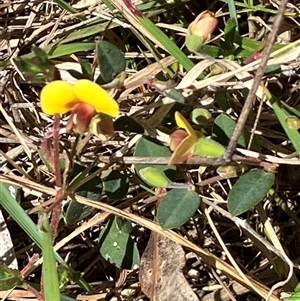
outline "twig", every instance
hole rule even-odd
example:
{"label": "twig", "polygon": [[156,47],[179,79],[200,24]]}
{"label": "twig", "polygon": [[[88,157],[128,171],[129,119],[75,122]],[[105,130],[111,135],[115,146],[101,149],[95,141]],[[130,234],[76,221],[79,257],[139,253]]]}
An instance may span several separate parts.
{"label": "twig", "polygon": [[[146,164],[163,165],[168,164],[170,157],[146,157],[128,156],[118,157],[104,156],[100,156],[98,161],[105,163],[109,163],[114,164],[112,163],[124,164],[128,165],[129,164]],[[180,164],[185,165],[190,165],[213,166],[219,166],[228,165],[228,162],[221,158],[207,158],[195,156]],[[231,164],[233,165],[239,162],[250,165],[254,166],[258,166],[265,167],[272,164],[272,163],[256,158],[246,157],[238,155],[233,155]]]}

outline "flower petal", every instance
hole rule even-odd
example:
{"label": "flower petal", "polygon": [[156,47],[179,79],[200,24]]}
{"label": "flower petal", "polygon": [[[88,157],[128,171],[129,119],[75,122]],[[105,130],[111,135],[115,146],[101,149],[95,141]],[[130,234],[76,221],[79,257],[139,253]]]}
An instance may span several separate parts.
{"label": "flower petal", "polygon": [[119,116],[119,107],[117,102],[102,88],[97,84],[91,81],[85,79],[81,79],[76,82],[73,87],[74,92],[78,101],[83,102],[89,104],[94,107],[95,111],[99,113],[103,113],[113,117]]}
{"label": "flower petal", "polygon": [[169,160],[168,165],[177,164],[182,162],[186,160],[190,157],[193,156],[192,151],[193,146],[194,146],[197,141],[198,140],[196,136],[187,136],[180,144],[173,153]]}
{"label": "flower petal", "polygon": [[73,91],[73,86],[66,82],[61,80],[57,80],[49,83],[42,89],[40,96],[40,101],[41,107],[43,112],[50,115],[61,114],[68,112],[76,102],[76,97]]}
{"label": "flower petal", "polygon": [[67,132],[71,132],[72,131],[76,133],[81,134],[85,133],[88,129],[91,121],[95,114],[95,109],[90,105],[82,102],[77,104],[72,108],[70,116],[66,126],[66,130]]}
{"label": "flower petal", "polygon": [[188,134],[191,135],[196,136],[196,134],[194,130],[187,120],[185,118],[180,112],[176,111],[175,114],[175,120],[178,127],[185,129]]}
{"label": "flower petal", "polygon": [[184,139],[188,136],[189,136],[187,132],[185,130],[181,129],[177,129],[177,130],[170,134],[170,143],[169,147],[172,152],[176,150],[176,149]]}

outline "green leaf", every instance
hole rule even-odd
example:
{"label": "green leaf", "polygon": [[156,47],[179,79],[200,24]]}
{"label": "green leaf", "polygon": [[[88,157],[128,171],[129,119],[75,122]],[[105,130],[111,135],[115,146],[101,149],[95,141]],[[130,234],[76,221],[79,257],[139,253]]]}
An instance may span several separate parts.
{"label": "green leaf", "polygon": [[82,52],[89,51],[95,49],[95,43],[93,42],[75,42],[77,43],[73,43],[62,45],[52,44],[44,50],[48,53],[48,58],[51,59],[68,55],[78,52]]}
{"label": "green leaf", "polygon": [[223,54],[223,50],[219,47],[213,46],[206,44],[207,45],[202,45],[201,50],[204,53],[214,58],[216,58]]}
{"label": "green leaf", "polygon": [[98,63],[100,68],[101,76],[105,83],[109,83],[110,82],[117,77],[117,75],[124,71],[126,67],[126,60],[122,52],[114,45],[106,41],[100,41],[96,43],[96,52]]}
{"label": "green leaf", "polygon": [[[158,140],[148,137],[144,136],[137,142],[136,147],[134,152],[134,156],[139,157],[169,157],[171,156],[171,152],[168,147],[167,147],[163,145]],[[148,164],[135,164],[135,169],[139,176],[141,176],[140,174],[140,170],[147,167],[152,167],[156,169],[167,176],[170,180],[174,180],[175,176],[176,168],[175,166]]]}
{"label": "green leaf", "polygon": [[56,0],[52,1],[54,2],[58,5],[63,9],[71,13],[72,14],[73,14],[79,19],[82,21],[86,20],[86,17],[83,15],[79,15],[79,12],[68,3],[62,0]]}
{"label": "green leaf", "polygon": [[[234,32],[236,28],[238,23],[237,13],[235,5],[235,1],[233,0],[228,0],[228,6],[230,17],[230,19],[229,19],[225,26],[225,28],[224,33],[225,31],[225,36],[228,31],[228,29],[226,29],[229,25],[227,25],[228,22],[232,23],[232,25],[229,27],[233,27],[233,24],[234,24]],[[233,23],[234,22],[229,21],[230,20],[232,20],[235,22]],[[226,38],[225,39],[226,41]]]}
{"label": "green leaf", "polygon": [[[151,39],[155,38],[167,51],[173,57],[188,71],[192,69],[194,65],[192,61],[188,57],[176,44],[172,39],[168,36],[148,18],[139,11],[132,3],[133,2],[126,0],[128,1],[123,1],[128,8],[133,12],[135,18],[137,19],[141,26],[145,28],[147,33],[147,38]],[[113,1],[109,1],[115,6]],[[143,32],[140,33],[144,34]]]}
{"label": "green leaf", "polygon": [[[289,128],[288,124],[286,122],[286,118],[291,116],[290,115],[290,111],[291,111],[287,105],[283,105],[277,98],[271,95],[269,91],[266,88],[265,91],[267,98],[270,102],[277,117],[280,123],[284,130],[294,147],[299,156],[300,152],[300,135],[298,131],[299,130]],[[299,115],[294,111],[296,110],[292,110],[293,113],[296,113],[295,115],[299,117]]]}
{"label": "green leaf", "polygon": [[0,289],[1,291],[5,290],[9,290],[12,289],[18,285],[21,285],[23,281],[22,278],[22,277],[19,271],[11,269],[6,266],[0,265]]}
{"label": "green leaf", "polygon": [[15,65],[28,81],[36,83],[42,83],[52,81],[57,79],[58,70],[56,68],[48,58],[46,52],[40,48],[34,47],[31,52],[31,57],[18,57],[13,60]]}
{"label": "green leaf", "polygon": [[204,126],[208,124],[212,117],[211,113],[206,109],[204,108],[196,108],[191,112],[190,117],[192,121],[192,122],[198,125],[202,125]]}
{"label": "green leaf", "polygon": [[136,245],[130,236],[130,233],[132,229],[131,223],[125,219],[118,217],[114,217],[116,218],[110,220],[101,232],[99,236],[99,250],[101,255],[107,260],[114,265],[119,268],[126,269],[132,269],[135,265],[139,265],[140,259],[139,253]]}
{"label": "green leaf", "polygon": [[275,175],[271,173],[261,170],[254,169],[245,174],[239,178],[230,191],[228,197],[228,209],[231,214],[235,216],[244,213],[263,200],[274,183]]}
{"label": "green leaf", "polygon": [[[213,131],[213,135],[214,139],[221,143],[223,145],[227,145],[229,142],[235,128],[236,124],[231,118],[224,114],[220,114],[214,121]],[[238,141],[238,146],[240,147],[244,147],[245,149],[246,145],[245,136],[243,132]]]}
{"label": "green leaf", "polygon": [[[76,195],[70,202],[66,211],[65,216],[65,220],[67,224],[74,224],[82,220],[86,217],[93,212],[94,208],[90,206],[81,204],[76,201]],[[81,186],[77,189],[76,194],[87,198],[94,201],[99,201],[100,197],[102,193],[102,181],[99,177],[95,177]]]}
{"label": "green leaf", "polygon": [[155,168],[151,167],[147,167],[140,170],[139,173],[142,179],[149,185],[154,187],[167,188],[170,182],[168,178],[163,174]]}
{"label": "green leaf", "polygon": [[171,189],[161,202],[158,207],[156,216],[157,220],[161,227],[167,229],[176,228],[182,225],[186,222],[191,218],[198,208],[200,203],[200,197],[196,192],[183,189]]}
{"label": "green leaf", "polygon": [[50,228],[48,218],[46,213],[42,217],[42,228],[43,232],[42,253],[43,257],[42,276],[43,281],[44,301],[60,301],[60,296],[58,276],[55,258],[50,231]]}
{"label": "green leaf", "polygon": [[134,119],[128,116],[120,116],[114,123],[114,129],[117,131],[123,131],[131,133],[138,133],[143,134],[144,132],[144,128]]}
{"label": "green leaf", "polygon": [[292,292],[290,296],[286,298],[283,299],[286,301],[300,301],[300,284],[298,283],[294,290],[294,292]]}
{"label": "green leaf", "polygon": [[128,176],[124,174],[117,170],[113,170],[103,182],[104,190],[106,194],[109,199],[117,200],[125,198],[127,194],[129,186],[129,181]]}
{"label": "green leaf", "polygon": [[86,61],[82,60],[79,60],[79,61],[81,68],[82,74],[86,77],[84,78],[92,79],[92,77],[93,71],[90,63]]}
{"label": "green leaf", "polygon": [[300,293],[298,292],[294,292],[288,297],[283,299],[286,301],[300,301]]}
{"label": "green leaf", "polygon": [[166,96],[174,100],[179,103],[185,103],[185,99],[183,95],[177,90],[172,88],[170,89],[169,90],[165,92]]}
{"label": "green leaf", "polygon": [[213,158],[217,158],[222,156],[225,152],[225,148],[219,143],[209,138],[200,138],[196,144],[194,146],[192,150],[192,153],[201,157]]}
{"label": "green leaf", "polygon": [[233,50],[235,46],[234,45],[235,36],[236,32],[237,24],[236,19],[232,17],[228,19],[225,26],[224,33],[225,42],[223,44],[222,42],[222,47],[226,49],[227,50]]}

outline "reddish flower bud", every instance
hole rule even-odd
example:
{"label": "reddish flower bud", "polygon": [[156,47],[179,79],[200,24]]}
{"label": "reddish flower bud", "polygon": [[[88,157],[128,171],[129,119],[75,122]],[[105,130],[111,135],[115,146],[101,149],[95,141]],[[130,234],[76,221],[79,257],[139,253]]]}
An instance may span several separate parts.
{"label": "reddish flower bud", "polygon": [[215,15],[211,12],[206,10],[198,15],[194,21],[189,25],[187,34],[186,39],[186,45],[189,50],[195,52],[199,51],[202,45],[209,39],[211,34],[215,29],[218,23],[218,20],[213,16]]}

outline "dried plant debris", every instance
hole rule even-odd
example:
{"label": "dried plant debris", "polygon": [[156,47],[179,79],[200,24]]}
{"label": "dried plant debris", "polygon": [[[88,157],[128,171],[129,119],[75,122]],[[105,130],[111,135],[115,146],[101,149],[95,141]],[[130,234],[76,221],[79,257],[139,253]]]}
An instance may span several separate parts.
{"label": "dried plant debris", "polygon": [[184,301],[182,300],[199,301],[198,297],[189,284],[182,271],[185,265],[185,252],[181,246],[173,241],[163,236],[156,233],[152,233],[149,239],[148,244],[141,259],[139,278],[142,291],[148,296],[150,300],[154,300],[161,301],[165,300]]}

